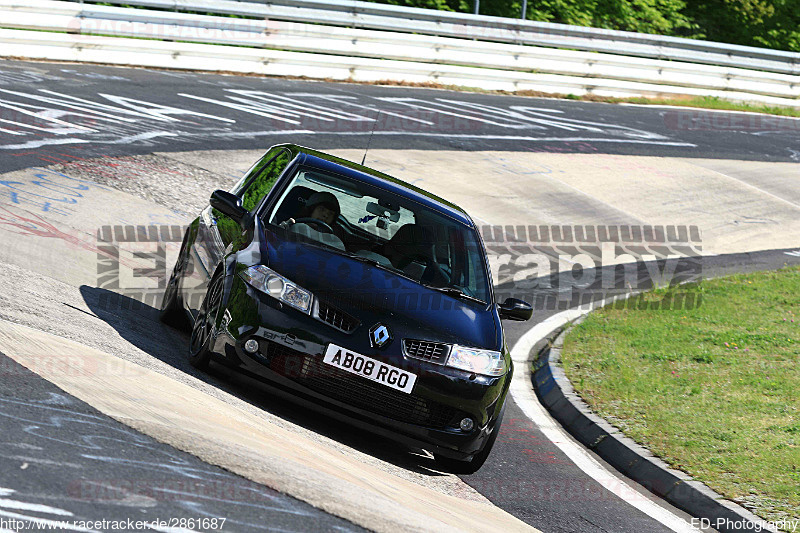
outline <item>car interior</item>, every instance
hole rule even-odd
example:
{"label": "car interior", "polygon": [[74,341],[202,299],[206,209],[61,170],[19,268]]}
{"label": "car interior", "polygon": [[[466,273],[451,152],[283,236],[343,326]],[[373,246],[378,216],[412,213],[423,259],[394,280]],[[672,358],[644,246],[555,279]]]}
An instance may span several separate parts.
{"label": "car interior", "polygon": [[[336,184],[329,186],[320,179],[304,178],[301,173],[283,195],[269,222],[305,238],[356,256],[365,258],[423,284],[444,287],[453,286],[474,297],[480,274],[466,256],[462,232],[443,229],[441,221],[431,218],[425,219],[427,209],[408,210],[385,198],[371,198]],[[309,210],[306,205],[312,195],[323,191],[334,194],[342,208],[331,225],[309,217]]]}

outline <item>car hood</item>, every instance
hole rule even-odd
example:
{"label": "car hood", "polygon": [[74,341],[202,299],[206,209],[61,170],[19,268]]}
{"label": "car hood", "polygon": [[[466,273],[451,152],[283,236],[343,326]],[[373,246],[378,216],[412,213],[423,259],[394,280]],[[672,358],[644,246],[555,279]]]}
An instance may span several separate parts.
{"label": "car hood", "polygon": [[464,301],[425,287],[411,280],[391,272],[340,254],[334,251],[293,238],[286,238],[276,231],[265,229],[261,233],[261,263],[310,291],[318,298],[354,316],[367,328],[379,322],[389,326],[397,337],[412,338],[497,350],[502,350],[503,342],[496,311],[493,307]]}

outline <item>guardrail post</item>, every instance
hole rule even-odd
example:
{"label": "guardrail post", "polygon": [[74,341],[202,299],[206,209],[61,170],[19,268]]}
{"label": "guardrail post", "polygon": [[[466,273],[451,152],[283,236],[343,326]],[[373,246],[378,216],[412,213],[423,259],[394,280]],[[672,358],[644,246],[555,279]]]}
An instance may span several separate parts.
{"label": "guardrail post", "polygon": [[474,12],[476,15],[480,13],[479,12],[480,0],[475,0],[474,8]]}
{"label": "guardrail post", "polygon": [[523,0],[521,13],[521,17],[519,17],[523,20],[526,20],[527,2],[527,0]]}

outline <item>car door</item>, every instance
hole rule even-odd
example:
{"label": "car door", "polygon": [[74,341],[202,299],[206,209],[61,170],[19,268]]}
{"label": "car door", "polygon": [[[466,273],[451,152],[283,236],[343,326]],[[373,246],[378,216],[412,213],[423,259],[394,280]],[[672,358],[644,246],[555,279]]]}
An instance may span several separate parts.
{"label": "car door", "polygon": [[[237,222],[209,205],[200,213],[197,237],[193,246],[200,268],[200,273],[208,282],[231,242],[243,232]],[[291,160],[291,153],[286,147],[276,146],[269,150],[245,175],[230,191],[242,198],[242,205],[249,211],[254,211],[262,199],[272,188]]]}

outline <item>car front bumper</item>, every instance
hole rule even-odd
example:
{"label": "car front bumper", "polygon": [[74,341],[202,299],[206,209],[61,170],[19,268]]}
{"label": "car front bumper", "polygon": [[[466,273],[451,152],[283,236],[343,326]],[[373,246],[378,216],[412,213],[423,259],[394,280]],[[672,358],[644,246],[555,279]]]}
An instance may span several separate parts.
{"label": "car front bumper", "polygon": [[[214,351],[244,372],[261,378],[284,396],[309,407],[325,411],[339,419],[379,434],[452,458],[466,458],[480,451],[494,428],[507,394],[512,368],[502,377],[488,377],[402,356],[399,338],[385,350],[372,349],[365,333],[369,325],[362,324],[354,331],[346,333],[316,318],[282,304],[275,299],[254,289],[234,274],[220,321]],[[414,373],[418,376],[412,393],[408,394],[374,382],[322,362],[324,351],[330,343]],[[463,432],[458,425],[465,416],[473,419],[474,429]],[[251,339],[258,341],[258,352],[250,353],[244,350],[244,343]]]}

